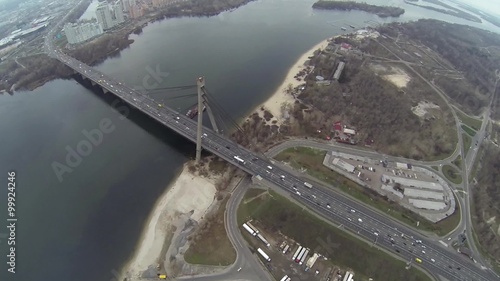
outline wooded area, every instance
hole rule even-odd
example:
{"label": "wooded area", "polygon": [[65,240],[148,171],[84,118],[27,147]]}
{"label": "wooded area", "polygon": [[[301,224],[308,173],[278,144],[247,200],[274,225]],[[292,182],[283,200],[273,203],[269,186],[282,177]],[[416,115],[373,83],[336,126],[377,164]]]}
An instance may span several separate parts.
{"label": "wooded area", "polygon": [[[482,158],[481,159],[476,178],[478,180],[478,184],[474,186],[473,193],[473,200],[472,219],[479,242],[484,250],[491,255],[500,263],[500,210],[499,206],[500,198],[500,149],[491,143],[483,147],[483,153],[477,156]],[[500,133],[500,126],[495,126],[497,132]]]}
{"label": "wooded area", "polygon": [[450,93],[450,97],[460,104],[470,113],[478,113],[478,108],[485,105],[485,103],[491,96],[496,79],[495,71],[500,64],[500,55],[494,52],[490,52],[485,48],[493,46],[500,46],[500,35],[484,30],[463,25],[453,24],[435,20],[426,19],[404,24],[391,24],[383,30],[390,28],[403,34],[412,39],[420,42],[439,54],[453,65],[458,70],[463,72],[466,79],[474,87],[473,96],[470,90],[468,90],[463,87],[457,87],[456,81],[440,79],[436,80],[437,85],[442,87],[445,92]]}
{"label": "wooded area", "polygon": [[383,6],[371,5],[366,3],[362,3],[351,1],[327,1],[321,0],[315,3],[311,6],[315,9],[338,10],[348,10],[346,11],[355,10],[359,10],[378,15],[380,17],[398,17],[403,14],[404,14],[405,10],[399,7]]}

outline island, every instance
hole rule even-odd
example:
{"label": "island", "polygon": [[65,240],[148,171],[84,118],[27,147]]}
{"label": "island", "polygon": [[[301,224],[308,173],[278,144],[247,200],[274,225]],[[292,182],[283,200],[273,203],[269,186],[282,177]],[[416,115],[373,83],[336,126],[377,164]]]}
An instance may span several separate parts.
{"label": "island", "polygon": [[397,7],[383,6],[372,5],[365,3],[360,3],[352,1],[327,1],[321,0],[315,3],[311,6],[315,9],[332,10],[340,10],[344,11],[357,10],[363,11],[375,14],[380,17],[398,17],[403,14],[404,14],[405,10],[401,8]]}
{"label": "island", "polygon": [[435,5],[443,7],[444,8],[440,8],[432,6],[419,4],[415,4],[419,1],[411,0],[405,0],[405,3],[411,5],[438,12],[445,14],[451,15],[457,17],[467,20],[480,23],[482,22],[480,18],[464,11],[444,3],[439,0],[422,0],[423,2],[427,2]]}

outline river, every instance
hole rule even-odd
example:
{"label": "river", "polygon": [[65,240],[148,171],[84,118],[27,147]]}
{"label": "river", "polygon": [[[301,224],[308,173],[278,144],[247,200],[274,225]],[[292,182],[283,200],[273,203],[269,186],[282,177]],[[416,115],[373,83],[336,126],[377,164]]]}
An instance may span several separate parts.
{"label": "river", "polygon": [[[0,232],[1,264],[0,280],[28,281],[37,280],[110,281],[133,252],[145,222],[156,200],[174,178],[184,162],[194,156],[194,145],[137,112],[119,112],[113,108],[120,108],[112,96],[102,94],[73,80],[55,80],[33,91],[0,96],[0,167],[6,184],[8,171],[16,171],[16,274],[6,273],[7,250],[6,227]],[[211,18],[188,18],[164,20],[147,26],[140,35],[130,36],[136,41],[118,56],[107,60],[96,68],[134,87],[144,86],[144,81],[158,88],[195,84],[196,78],[203,74],[206,78],[206,87],[224,109],[235,119],[242,119],[255,107],[266,99],[280,84],[288,69],[302,53],[325,38],[340,34],[340,26],[350,24],[360,27],[369,23],[390,21],[362,12],[312,11],[310,0],[261,0]],[[416,7],[401,4],[407,11],[398,21],[415,20],[422,16],[440,18],[461,23],[469,22]],[[172,93],[154,91],[152,97],[182,111],[195,103],[195,99],[172,99]],[[85,135],[100,130],[103,122],[107,124],[108,129],[93,145]],[[84,148],[86,142],[86,155],[80,159],[65,159],[70,151]],[[6,222],[5,201],[7,192],[6,185],[0,192],[2,198],[0,221]],[[70,165],[67,171],[58,177],[53,168],[58,164]],[[151,71],[158,69],[163,75],[151,80]],[[197,90],[191,89],[183,93],[194,94]]]}

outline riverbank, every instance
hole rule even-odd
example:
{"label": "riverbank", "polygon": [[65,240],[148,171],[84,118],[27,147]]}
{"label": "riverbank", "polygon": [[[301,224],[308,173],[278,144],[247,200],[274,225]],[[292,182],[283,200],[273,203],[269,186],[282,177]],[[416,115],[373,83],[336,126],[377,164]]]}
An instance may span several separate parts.
{"label": "riverbank", "polygon": [[[209,209],[215,197],[216,189],[213,179],[204,178],[189,172],[186,164],[178,177],[161,197],[153,210],[144,230],[138,246],[132,258],[123,268],[121,277],[130,280],[138,280],[152,276],[157,272],[158,268],[162,268],[170,243],[176,239],[174,233],[178,233],[177,228],[182,228],[187,218],[199,223],[203,216]],[[275,91],[262,105],[254,110],[259,113],[259,108],[263,107],[277,118],[279,124],[284,120],[281,108],[283,104],[294,104],[294,97],[286,90],[291,87],[295,88],[304,82],[295,78],[300,73],[304,73],[299,77],[304,77],[306,73],[306,63],[315,51],[324,49],[328,44],[329,38],[320,42],[299,57],[289,70],[280,86]]]}
{"label": "riverbank", "polygon": [[163,262],[171,240],[175,238],[174,233],[179,226],[181,227],[189,220],[199,222],[204,216],[215,199],[216,189],[214,180],[191,173],[188,168],[188,164],[185,164],[183,169],[177,178],[166,190],[161,196],[154,207],[144,229],[135,252],[129,262],[125,265],[121,271],[121,276],[119,280],[127,279],[132,281],[155,276],[159,268],[163,268]]}
{"label": "riverbank", "polygon": [[[293,105],[295,99],[288,89],[295,88],[304,83],[303,78],[309,73],[305,73],[307,68],[306,63],[309,59],[309,57],[313,56],[314,52],[318,50],[324,50],[328,45],[329,39],[325,39],[311,48],[306,53],[302,54],[289,70],[282,83],[270,97],[261,105],[256,108],[253,112],[263,113],[259,109],[262,107],[273,115],[277,120],[280,125],[286,117],[285,110],[282,109],[287,107],[283,105]],[[300,80],[296,79],[297,75],[302,72],[304,75],[300,75]]]}

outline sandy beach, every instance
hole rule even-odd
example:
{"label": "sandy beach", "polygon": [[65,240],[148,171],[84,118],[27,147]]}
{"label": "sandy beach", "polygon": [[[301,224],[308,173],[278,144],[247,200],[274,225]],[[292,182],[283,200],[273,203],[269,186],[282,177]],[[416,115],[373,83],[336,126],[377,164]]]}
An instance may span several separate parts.
{"label": "sandy beach", "polygon": [[278,123],[282,123],[283,115],[281,108],[283,103],[287,103],[294,104],[294,97],[286,92],[286,90],[291,83],[294,88],[305,82],[303,81],[299,81],[294,78],[301,70],[305,68],[304,64],[306,63],[310,56],[312,56],[316,50],[320,49],[322,50],[328,46],[328,40],[330,39],[325,39],[311,48],[307,52],[300,56],[294,64],[289,70],[284,80],[269,99],[265,101],[262,105],[258,107],[256,111],[259,112],[258,108],[262,106],[274,115],[278,121]]}
{"label": "sandy beach", "polygon": [[[198,222],[209,208],[214,200],[216,191],[214,180],[197,176],[190,173],[185,165],[181,173],[175,181],[159,199],[151,214],[147,224],[143,232],[138,246],[132,258],[121,271],[121,280],[126,277],[131,281],[138,280],[142,280],[141,276],[148,269],[155,268],[159,264],[166,237],[172,234],[177,219],[187,214],[192,219]],[[298,81],[294,78],[301,70],[305,68],[304,64],[315,51],[319,49],[323,50],[328,44],[328,38],[314,46],[309,50],[298,58],[298,59],[288,72],[284,80],[269,99],[255,110],[260,113],[259,108],[263,106],[275,116],[280,124],[283,119],[281,107],[283,103],[294,103],[294,97],[285,91],[290,83],[294,88],[305,82]]]}
{"label": "sandy beach", "polygon": [[160,256],[166,237],[173,231],[172,227],[177,218],[187,214],[193,220],[199,222],[214,200],[216,190],[214,180],[192,174],[188,169],[186,164],[183,169],[173,184],[162,194],[152,212],[140,239],[139,244],[132,258],[121,271],[121,280],[126,277],[130,280],[141,280],[140,275],[149,268],[156,268],[160,260]]}

